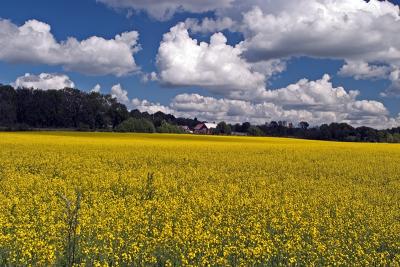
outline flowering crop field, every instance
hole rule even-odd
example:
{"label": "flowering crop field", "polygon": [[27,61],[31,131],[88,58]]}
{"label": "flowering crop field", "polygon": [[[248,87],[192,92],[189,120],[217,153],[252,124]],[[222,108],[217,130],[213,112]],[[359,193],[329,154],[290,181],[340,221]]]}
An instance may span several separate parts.
{"label": "flowering crop field", "polygon": [[93,133],[0,133],[0,266],[160,266],[190,266],[337,265],[372,265],[399,266],[400,258],[400,145],[337,143],[273,138]]}

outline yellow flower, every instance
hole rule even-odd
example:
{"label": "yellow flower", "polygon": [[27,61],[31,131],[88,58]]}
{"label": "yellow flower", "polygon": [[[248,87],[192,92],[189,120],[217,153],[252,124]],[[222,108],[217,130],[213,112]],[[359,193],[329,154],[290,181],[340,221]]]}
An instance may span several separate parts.
{"label": "yellow flower", "polygon": [[397,266],[400,261],[400,207],[400,145],[322,142],[274,138],[230,137],[94,133],[0,133],[0,262],[13,266],[155,266],[254,266],[287,265],[313,266],[328,265]]}

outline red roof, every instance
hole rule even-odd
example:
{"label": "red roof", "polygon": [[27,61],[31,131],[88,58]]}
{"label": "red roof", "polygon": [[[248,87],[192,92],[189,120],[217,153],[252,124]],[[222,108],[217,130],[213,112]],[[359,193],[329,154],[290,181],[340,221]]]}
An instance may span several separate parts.
{"label": "red roof", "polygon": [[204,128],[205,126],[205,124],[203,123],[201,123],[197,125],[194,127],[194,130],[200,130]]}

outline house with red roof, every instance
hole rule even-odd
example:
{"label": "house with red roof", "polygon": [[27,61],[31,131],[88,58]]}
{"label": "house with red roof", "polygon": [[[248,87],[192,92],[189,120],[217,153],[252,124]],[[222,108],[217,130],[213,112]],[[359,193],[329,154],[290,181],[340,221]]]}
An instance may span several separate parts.
{"label": "house with red roof", "polygon": [[213,123],[201,123],[197,125],[194,128],[193,132],[196,134],[212,134],[214,129],[218,128],[217,127],[217,124]]}

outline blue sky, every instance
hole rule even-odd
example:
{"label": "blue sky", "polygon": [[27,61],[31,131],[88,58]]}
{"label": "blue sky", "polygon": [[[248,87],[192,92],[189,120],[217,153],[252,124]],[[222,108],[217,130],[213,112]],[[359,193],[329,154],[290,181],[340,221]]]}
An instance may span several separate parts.
{"label": "blue sky", "polygon": [[[26,73],[37,75],[41,73],[57,73],[66,75],[81,90],[89,91],[98,83],[101,87],[101,93],[110,93],[113,86],[120,84],[120,91],[127,92],[129,99],[137,99],[136,106],[129,102],[128,106],[152,110],[160,106],[178,115],[198,115],[209,120],[228,120],[233,121],[243,119],[258,121],[263,120],[262,116],[243,110],[239,115],[234,101],[246,101],[255,111],[260,103],[266,103],[265,99],[284,110],[277,115],[265,116],[265,120],[276,119],[279,114],[285,119],[297,119],[290,111],[298,110],[302,103],[286,103],[288,99],[255,97],[250,98],[241,91],[239,97],[230,90],[231,82],[222,85],[209,85],[216,81],[197,80],[183,81],[175,81],[173,77],[162,77],[163,67],[157,66],[156,60],[163,37],[173,27],[189,18],[194,18],[201,22],[205,18],[217,20],[223,17],[230,17],[239,24],[246,24],[236,15],[232,15],[235,8],[234,0],[221,0],[221,8],[210,7],[206,12],[188,3],[197,1],[177,1],[185,3],[170,17],[158,17],[153,13],[154,7],[135,3],[142,1],[131,0],[132,5],[115,8],[119,1],[113,0],[105,0],[101,3],[91,0],[72,1],[68,0],[2,0],[0,4],[0,18],[20,27],[26,22],[33,19],[51,25],[51,33],[58,42],[65,41],[69,36],[81,41],[95,36],[110,40],[122,32],[138,31],[139,37],[140,51],[132,53],[134,60],[140,71],[122,75],[115,75],[115,73],[90,75],[61,64],[49,64],[40,60],[36,62],[31,60],[2,60],[0,47],[0,83],[11,84]],[[321,80],[324,74],[329,74],[333,89],[340,86],[346,91],[359,90],[357,100],[375,101],[383,104],[387,111],[384,116],[388,119],[396,118],[400,111],[400,94],[395,89],[390,95],[382,96],[386,89],[397,82],[388,75],[396,72],[399,60],[396,58],[376,63],[380,58],[373,58],[367,53],[355,59],[342,56],[313,56],[319,53],[305,49],[303,54],[292,48],[284,49],[292,51],[277,59],[285,62],[285,71],[277,71],[272,74],[265,75],[265,90],[285,88],[305,78],[311,81]],[[201,32],[190,31],[190,38],[209,43],[212,35],[217,31],[221,31],[227,39],[227,46],[233,47],[240,42],[249,40],[249,50],[255,45],[252,37],[263,34],[248,30],[239,30],[233,26]],[[339,70],[350,60],[364,61],[371,65],[391,67],[388,74],[370,78],[356,79],[356,74],[338,75]],[[190,110],[175,98],[181,94],[201,96],[201,100],[197,98],[196,102],[215,103],[225,99],[229,110],[207,110],[207,104],[203,105],[203,110],[196,109]],[[350,114],[334,116],[327,113],[317,118],[309,117],[317,123],[324,118],[335,120],[341,120],[355,124],[361,123],[372,124],[383,114],[378,112],[375,119],[367,120],[371,114],[352,120],[363,109]],[[285,9],[290,10],[291,6],[275,7],[273,1],[267,1],[268,5],[260,6],[264,16],[270,13],[278,17],[280,13],[271,10]],[[143,76],[152,72],[158,75],[158,81],[142,82]],[[311,107],[304,104],[304,110],[314,113],[329,111],[315,108],[316,104]],[[237,7],[241,13],[250,12],[250,8]],[[225,3],[233,1],[233,7],[226,8]],[[396,23],[388,26],[399,29],[400,23]],[[359,107],[363,103],[355,103],[345,104]],[[279,46],[271,52],[281,53]],[[245,59],[244,64],[252,64],[252,60]],[[171,64],[171,59],[165,59],[165,65]],[[337,0],[340,4],[349,0]],[[396,48],[398,43],[388,44]],[[339,46],[339,50],[351,49]],[[254,7],[261,1],[254,1]],[[322,53],[331,54],[325,49]],[[324,38],[335,38],[335,36],[327,36]],[[148,102],[139,104],[139,100]],[[251,75],[256,72],[251,68]],[[244,52],[240,59],[246,57]],[[392,3],[399,4],[399,0]],[[182,67],[175,70],[182,71]],[[365,43],[360,43],[361,48]],[[301,0],[307,4],[307,0]]]}

